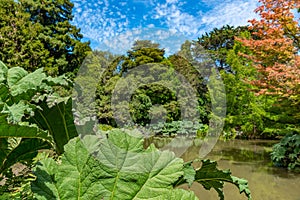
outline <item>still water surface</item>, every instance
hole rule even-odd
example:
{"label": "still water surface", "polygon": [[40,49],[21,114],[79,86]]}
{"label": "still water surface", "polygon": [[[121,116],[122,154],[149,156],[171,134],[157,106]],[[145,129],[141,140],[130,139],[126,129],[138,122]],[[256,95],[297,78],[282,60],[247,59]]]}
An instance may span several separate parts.
{"label": "still water surface", "polygon": [[[232,141],[218,141],[212,150],[205,158],[217,161],[218,163],[219,169],[230,169],[233,175],[248,180],[250,189],[252,193],[253,200],[300,200],[300,173],[293,173],[281,168],[272,167],[269,155],[272,145],[278,141],[266,140],[236,140]],[[187,138],[183,139],[173,140],[173,144],[166,147],[166,144],[170,144],[171,138],[151,138],[144,143],[147,147],[150,143],[154,143],[157,148],[164,149],[169,149],[186,161],[194,160],[194,159],[199,158],[199,151],[201,148],[201,140]],[[191,188],[201,200],[215,200],[219,198],[215,191],[207,191],[198,184],[193,184]],[[240,195],[238,189],[234,186],[225,184],[225,200],[243,200],[247,199],[244,195]]]}

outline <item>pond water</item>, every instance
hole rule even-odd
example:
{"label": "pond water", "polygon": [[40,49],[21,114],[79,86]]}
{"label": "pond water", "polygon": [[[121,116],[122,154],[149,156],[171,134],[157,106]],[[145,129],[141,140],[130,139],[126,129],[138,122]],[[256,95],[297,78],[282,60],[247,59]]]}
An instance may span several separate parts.
{"label": "pond water", "polygon": [[[253,200],[300,200],[300,173],[291,173],[284,169],[271,166],[270,153],[272,145],[278,141],[266,140],[234,140],[232,141],[218,141],[210,153],[204,158],[217,161],[219,169],[230,169],[233,175],[248,180],[250,189],[252,193]],[[202,141],[197,139],[187,138],[174,139],[170,138],[150,138],[144,142],[147,147],[150,143],[154,143],[157,148],[164,149],[169,149],[186,161],[194,160],[194,159],[199,158],[199,150],[201,149]],[[191,188],[201,200],[215,200],[219,198],[217,194],[214,190],[209,191],[205,190],[200,184],[194,183]],[[225,187],[224,191],[225,195],[225,200],[243,200],[248,199],[243,195],[241,195],[236,187],[225,183]]]}

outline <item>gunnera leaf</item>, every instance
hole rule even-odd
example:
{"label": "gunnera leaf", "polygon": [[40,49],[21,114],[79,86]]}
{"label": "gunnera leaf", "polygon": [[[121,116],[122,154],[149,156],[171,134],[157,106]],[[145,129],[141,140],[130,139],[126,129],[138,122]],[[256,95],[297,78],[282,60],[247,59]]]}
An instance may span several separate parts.
{"label": "gunnera leaf", "polygon": [[251,200],[251,196],[250,191],[248,185],[248,181],[244,179],[236,178],[238,177],[231,176],[231,172],[228,170],[221,170],[217,169],[217,163],[213,161],[207,160],[203,160],[202,165],[200,169],[196,170],[195,181],[201,184],[202,184],[205,189],[209,190],[212,188],[216,190],[221,200],[225,200],[224,199],[223,187],[225,182],[231,183],[235,185],[239,188],[240,193],[244,193],[248,198],[248,200]]}
{"label": "gunnera leaf", "polygon": [[42,129],[48,131],[53,138],[55,145],[57,154],[62,154],[64,146],[69,140],[77,136],[78,136],[74,122],[72,111],[72,99],[67,97],[67,102],[62,101],[54,104],[50,108],[46,101],[40,102],[39,107],[41,109],[36,109],[33,117],[31,117],[31,122],[36,124]]}
{"label": "gunnera leaf", "polygon": [[1,60],[0,63],[0,83],[4,82],[6,80],[8,68],[7,67]]}
{"label": "gunnera leaf", "polygon": [[87,136],[82,139],[76,138],[72,139],[65,147],[65,152],[62,156],[60,164],[50,159],[42,160],[35,169],[35,173],[37,177],[36,181],[32,183],[32,189],[37,199],[66,199],[70,200],[75,199],[125,199],[179,199],[197,199],[193,193],[179,189],[174,189],[172,185],[180,177],[183,175],[183,160],[175,157],[174,153],[166,151],[159,151],[154,146],[144,149],[141,135],[120,130],[113,130],[108,134],[100,137],[96,136]]}

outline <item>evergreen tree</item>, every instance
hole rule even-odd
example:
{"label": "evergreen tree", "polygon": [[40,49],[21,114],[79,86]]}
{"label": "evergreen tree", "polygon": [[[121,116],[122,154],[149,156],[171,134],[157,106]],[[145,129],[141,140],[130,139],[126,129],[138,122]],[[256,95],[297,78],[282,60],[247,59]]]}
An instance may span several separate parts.
{"label": "evergreen tree", "polygon": [[200,45],[211,54],[211,58],[215,61],[216,66],[220,69],[225,69],[229,72],[231,70],[229,65],[226,62],[227,54],[229,50],[233,48],[234,42],[234,37],[238,36],[241,32],[247,30],[246,26],[233,27],[233,26],[226,25],[218,29],[219,28],[215,28],[210,32],[205,34],[198,38],[197,44]]}
{"label": "evergreen tree", "polygon": [[11,0],[4,0],[0,2],[0,21],[1,25],[0,30],[0,59],[5,62],[9,66],[20,66],[30,71],[34,70],[43,66],[50,75],[59,75],[68,72],[76,72],[85,57],[90,50],[89,43],[81,43],[82,36],[79,29],[69,23],[73,19],[72,12],[73,4],[68,0],[43,1],[39,0],[21,0],[17,1]]}
{"label": "evergreen tree", "polygon": [[44,44],[39,40],[37,39],[42,28],[39,24],[35,24],[30,21],[30,13],[22,12],[21,5],[17,3],[12,0],[4,0],[0,2],[0,60],[5,62],[9,66],[19,66],[24,68],[27,70],[33,71],[40,67],[51,67],[52,63],[53,62],[49,62],[49,51],[44,48]]}

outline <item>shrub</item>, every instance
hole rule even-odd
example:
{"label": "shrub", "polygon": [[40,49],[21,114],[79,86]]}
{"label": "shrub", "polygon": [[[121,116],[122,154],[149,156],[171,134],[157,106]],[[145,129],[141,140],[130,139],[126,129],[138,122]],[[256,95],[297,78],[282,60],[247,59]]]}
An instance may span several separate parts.
{"label": "shrub", "polygon": [[299,170],[300,168],[300,137],[299,133],[295,132],[294,133],[290,133],[283,137],[279,143],[274,145],[273,148],[273,152],[271,153],[271,157],[275,166],[286,167],[291,170]]}

